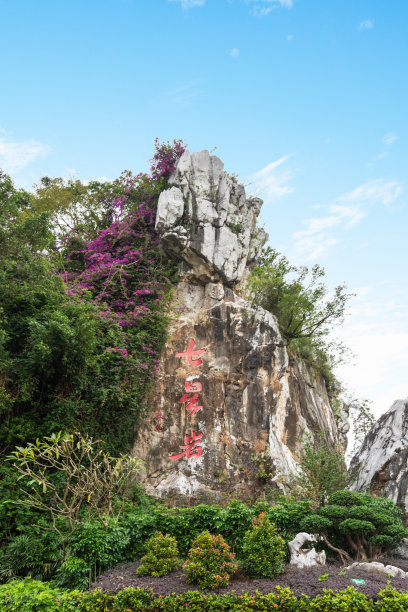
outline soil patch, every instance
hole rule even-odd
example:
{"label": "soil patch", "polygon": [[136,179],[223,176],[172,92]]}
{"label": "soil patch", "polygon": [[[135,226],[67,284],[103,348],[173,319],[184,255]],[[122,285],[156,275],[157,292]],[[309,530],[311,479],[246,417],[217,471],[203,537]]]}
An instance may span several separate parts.
{"label": "soil patch", "polygon": [[[342,566],[338,563],[329,563],[328,565],[300,570],[290,565],[285,566],[285,572],[274,579],[251,579],[239,572],[232,578],[228,587],[206,592],[213,592],[224,593],[234,591],[239,593],[243,590],[249,593],[259,592],[263,594],[273,592],[276,586],[289,587],[296,596],[304,594],[314,597],[319,594],[325,589],[331,589],[336,592],[342,590],[351,585],[371,598],[376,598],[380,590],[387,586],[387,576],[378,576],[359,571],[350,572],[345,576],[339,576]],[[155,596],[184,593],[190,590],[199,590],[197,586],[187,583],[185,573],[180,569],[162,577],[157,578],[149,577],[139,577],[136,573],[139,562],[122,563],[102,574],[92,587],[116,593],[128,587],[141,587],[145,589],[152,588]],[[392,559],[377,559],[385,565],[394,565],[408,572],[408,560]],[[402,592],[408,591],[408,579],[396,577],[390,579],[393,587]],[[365,585],[357,586],[350,582],[352,578],[362,579],[366,581]],[[317,580],[323,574],[329,574],[326,580]]]}

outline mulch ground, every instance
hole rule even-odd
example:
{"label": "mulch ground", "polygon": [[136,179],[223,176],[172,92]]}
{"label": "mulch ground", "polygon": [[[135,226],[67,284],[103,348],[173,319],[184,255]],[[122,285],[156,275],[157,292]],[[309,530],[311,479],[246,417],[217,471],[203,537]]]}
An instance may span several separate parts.
{"label": "mulch ground", "polygon": [[[259,592],[263,594],[273,592],[276,586],[289,587],[296,596],[304,594],[314,597],[325,589],[339,591],[351,585],[368,596],[375,599],[379,591],[387,585],[387,577],[377,576],[360,571],[348,572],[347,576],[338,576],[342,568],[340,564],[332,562],[327,565],[301,570],[289,565],[285,567],[285,572],[274,579],[251,579],[238,572],[231,580],[228,587],[218,589],[210,592],[224,593],[234,591],[239,593],[243,590],[249,593]],[[199,590],[197,586],[187,583],[184,572],[180,569],[160,578],[147,577],[140,577],[135,573],[140,562],[120,564],[102,574],[92,587],[115,593],[129,587],[152,588],[155,596],[173,594],[181,594],[190,590]],[[386,558],[376,560],[387,565],[394,565],[408,572],[408,560]],[[408,578],[391,577],[391,585],[399,591],[408,592]],[[353,585],[351,578],[365,579],[366,584],[359,586]],[[319,581],[318,577],[328,573],[327,580]]]}

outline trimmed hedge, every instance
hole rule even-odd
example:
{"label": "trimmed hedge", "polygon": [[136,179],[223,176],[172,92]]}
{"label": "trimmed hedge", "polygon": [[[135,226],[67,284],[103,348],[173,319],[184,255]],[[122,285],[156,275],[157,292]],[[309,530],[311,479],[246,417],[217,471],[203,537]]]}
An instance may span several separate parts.
{"label": "trimmed hedge", "polygon": [[178,595],[160,596],[155,598],[152,589],[128,588],[116,594],[104,593],[99,590],[91,591],[62,591],[39,581],[28,580],[26,581],[15,581],[0,587],[0,611],[5,612],[119,612],[152,611],[178,612],[187,609],[192,612],[243,610],[269,612],[361,612],[405,612],[408,608],[408,593],[401,593],[389,586],[380,592],[377,601],[372,600],[352,587],[336,593],[331,590],[325,590],[313,599],[306,596],[298,598],[287,588],[276,587],[274,592],[263,595],[257,592],[253,594],[245,593],[208,594],[196,591],[191,591]]}

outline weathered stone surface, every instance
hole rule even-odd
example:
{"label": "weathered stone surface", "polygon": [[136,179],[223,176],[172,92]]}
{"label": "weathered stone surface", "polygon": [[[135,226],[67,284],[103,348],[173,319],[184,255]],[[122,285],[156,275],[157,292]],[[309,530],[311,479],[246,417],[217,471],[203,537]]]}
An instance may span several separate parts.
{"label": "weathered stone surface", "polygon": [[[330,446],[342,441],[347,425],[342,409],[334,415],[323,380],[317,376],[303,363],[289,358],[285,342],[279,333],[276,317],[261,308],[253,306],[241,296],[246,276],[267,237],[255,224],[263,202],[258,198],[247,198],[244,187],[225,172],[221,160],[205,151],[191,154],[187,150],[182,156],[170,180],[171,187],[159,197],[156,225],[163,249],[183,259],[182,279],[175,289],[173,304],[174,317],[169,329],[169,336],[160,361],[161,371],[152,402],[152,409],[140,431],[134,452],[146,462],[146,489],[153,495],[198,497],[206,493],[219,497],[225,495],[253,497],[259,494],[265,484],[284,489],[290,473],[295,470],[304,435],[323,432]],[[191,343],[191,350],[202,349],[204,353],[189,361],[183,354]]]}
{"label": "weathered stone surface", "polygon": [[401,569],[395,566],[389,565],[385,565],[379,562],[356,562],[346,568],[346,572],[359,570],[370,574],[377,575],[382,575],[389,576],[387,575],[398,576],[404,578],[408,575]]}
{"label": "weathered stone surface", "polygon": [[408,559],[408,538],[404,538],[400,543],[399,545],[391,549],[390,552],[392,556],[401,558],[406,559]]}
{"label": "weathered stone surface", "polygon": [[[288,475],[296,466],[296,458],[301,446],[301,438],[309,432],[312,437],[323,430],[330,445],[337,443],[337,431],[334,417],[323,381],[315,377],[302,362],[290,362],[285,343],[280,335],[275,317],[261,308],[252,306],[221,283],[194,284],[188,280],[177,284],[174,299],[175,317],[169,329],[169,338],[161,358],[161,375],[158,381],[153,410],[147,418],[136,445],[134,453],[146,461],[146,485],[149,492],[157,496],[176,494],[196,497],[205,492],[214,494],[231,493],[246,496],[257,494],[265,481],[259,477],[261,465],[266,465],[268,485],[284,488]],[[175,461],[168,457],[182,452],[186,434],[191,436],[193,431],[203,433],[199,443],[203,450],[200,459],[182,457]],[[200,381],[202,385],[197,402],[203,408],[189,417],[185,403],[180,403],[187,382]],[[195,340],[196,348],[205,349],[201,365],[189,365],[186,357],[178,357],[177,353],[186,351],[191,338]],[[156,428],[157,413],[161,413],[161,430]]]}
{"label": "weathered stone surface", "polygon": [[312,544],[318,541],[318,537],[314,535],[303,532],[299,532],[292,541],[288,542],[288,545],[291,557],[290,558],[290,564],[294,565],[299,568],[312,567],[319,565],[325,565],[326,561],[326,555],[325,551],[317,552],[313,546],[306,549],[304,545],[308,543]]}
{"label": "weathered stone surface", "polygon": [[268,238],[264,230],[256,227],[256,220],[263,202],[258,198],[247,198],[244,187],[226,173],[222,162],[218,157],[210,155],[208,151],[193,153],[185,151],[178,163],[175,171],[170,178],[171,188],[161,193],[159,200],[156,221],[156,228],[161,235],[163,248],[180,256],[193,268],[200,266],[208,281],[219,279],[229,285],[234,285],[242,279],[246,266],[253,263],[257,254]]}
{"label": "weathered stone surface", "polygon": [[352,490],[361,490],[391,498],[396,503],[408,514],[408,399],[395,401],[389,410],[379,418],[367,434],[360,449],[353,458],[350,465],[350,471],[356,478],[352,486]]}

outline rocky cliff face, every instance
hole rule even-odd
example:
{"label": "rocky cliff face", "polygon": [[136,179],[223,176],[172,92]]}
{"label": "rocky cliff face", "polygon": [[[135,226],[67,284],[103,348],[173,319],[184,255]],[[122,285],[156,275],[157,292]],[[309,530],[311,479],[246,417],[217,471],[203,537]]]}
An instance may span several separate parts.
{"label": "rocky cliff face", "polygon": [[379,418],[367,434],[359,451],[352,459],[350,466],[350,472],[355,475],[356,479],[352,486],[353,490],[360,490],[390,498],[402,508],[407,516],[408,512],[408,398],[395,401],[389,410]]}
{"label": "rocky cliff face", "polygon": [[165,349],[161,357],[161,373],[152,403],[153,408],[139,434],[134,453],[146,461],[146,485],[149,492],[157,496],[182,495],[196,497],[204,493],[216,495],[230,491],[235,495],[251,496],[265,483],[283,488],[287,476],[295,468],[302,437],[323,432],[329,444],[344,442],[347,425],[344,416],[336,420],[322,379],[317,377],[300,361],[291,361],[274,316],[243,298],[240,285],[268,236],[255,225],[262,203],[259,198],[246,198],[245,189],[225,172],[221,160],[205,151],[191,154],[185,151],[171,179],[172,187],[161,194],[155,224],[162,238],[163,250],[177,254],[184,262],[183,278],[176,287],[173,302],[174,315]]}

